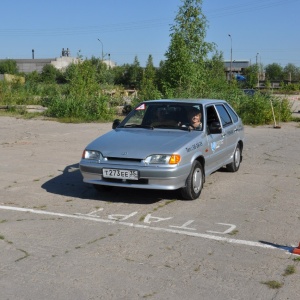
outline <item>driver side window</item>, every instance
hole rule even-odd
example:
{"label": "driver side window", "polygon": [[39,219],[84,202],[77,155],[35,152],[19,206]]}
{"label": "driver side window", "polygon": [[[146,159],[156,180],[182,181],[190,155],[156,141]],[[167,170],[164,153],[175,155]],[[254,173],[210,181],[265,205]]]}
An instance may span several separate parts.
{"label": "driver side window", "polygon": [[219,122],[220,124],[220,121],[217,113],[214,106],[210,106],[206,107],[207,124],[208,126],[213,122]]}
{"label": "driver side window", "polygon": [[209,134],[219,133],[222,131],[221,126],[220,120],[218,116],[217,112],[214,106],[212,105],[207,107],[206,108],[206,114],[207,130]]}

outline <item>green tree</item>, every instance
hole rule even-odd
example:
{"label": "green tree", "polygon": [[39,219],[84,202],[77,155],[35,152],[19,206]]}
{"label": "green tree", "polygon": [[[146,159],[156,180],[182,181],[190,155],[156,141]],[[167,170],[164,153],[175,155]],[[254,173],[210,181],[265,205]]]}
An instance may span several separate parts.
{"label": "green tree", "polygon": [[286,65],[283,70],[283,75],[285,80],[298,81],[300,80],[300,68],[291,63],[290,63]]}
{"label": "green tree", "polygon": [[152,55],[149,55],[146,66],[144,70],[141,82],[141,90],[139,94],[141,100],[144,100],[157,99],[161,98],[161,94],[158,89],[156,83],[156,70],[153,64],[153,59]]}
{"label": "green tree", "polygon": [[202,11],[202,0],[180,0],[184,3],[179,8],[178,12],[175,18],[175,24],[171,28],[171,38],[170,45],[165,55],[166,59],[164,66],[164,80],[163,87],[168,95],[169,93],[175,90],[175,95],[180,96],[193,96],[198,90],[198,92],[202,90],[206,79],[206,62],[209,51],[210,52],[214,49],[214,45],[210,43],[205,42],[207,26],[208,27],[206,18]]}
{"label": "green tree", "polygon": [[253,88],[257,87],[258,83],[258,78],[259,66],[255,64],[256,65],[252,65],[245,69],[246,83],[246,87],[249,88]]}
{"label": "green tree", "polygon": [[90,60],[84,60],[76,64],[72,64],[67,68],[66,73],[66,79],[69,84],[69,91],[70,95],[76,98],[86,98],[92,95],[95,95],[99,90],[99,86],[97,82],[96,71],[95,67]]}
{"label": "green tree", "polygon": [[5,60],[1,62],[0,63],[0,74],[14,74],[12,75],[18,74],[18,69],[17,64],[15,60],[13,60],[7,59],[9,60]]}
{"label": "green tree", "polygon": [[59,76],[60,71],[55,68],[52,64],[48,64],[44,66],[41,73],[41,80],[45,83],[56,83],[56,81]]}
{"label": "green tree", "polygon": [[140,88],[140,84],[142,76],[142,69],[141,67],[137,56],[135,56],[133,64],[129,66],[129,68],[127,74],[126,73],[128,80],[128,87],[138,89]]}
{"label": "green tree", "polygon": [[266,77],[267,79],[271,81],[278,80],[282,80],[283,78],[283,70],[282,66],[276,63],[271,63],[273,64],[270,64],[265,67]]}
{"label": "green tree", "polygon": [[133,64],[124,64],[123,66],[115,67],[112,71],[114,75],[114,80],[115,84],[119,85],[123,85],[126,89],[127,88],[139,89],[140,87],[142,76],[143,71],[142,67],[141,67],[138,59],[137,56],[135,56]]}
{"label": "green tree", "polygon": [[41,78],[39,73],[36,70],[30,73],[27,73],[25,76],[27,84],[28,82],[31,83],[37,83],[41,81]]}
{"label": "green tree", "polygon": [[99,84],[104,85],[110,85],[114,84],[114,73],[111,68],[110,68],[100,59],[93,56],[92,55],[91,61],[92,65],[96,68],[96,78]]}
{"label": "green tree", "polygon": [[196,78],[196,66],[193,62],[190,55],[189,50],[181,34],[176,32],[172,37],[171,43],[168,50],[166,54],[167,59],[163,66],[163,90],[167,97],[172,97],[182,95],[183,90],[188,91],[191,95],[191,89],[193,88]]}
{"label": "green tree", "polygon": [[203,92],[203,96],[206,97],[218,97],[213,95],[216,93],[220,93],[229,88],[224,71],[224,65],[223,54],[221,53],[216,52],[212,57],[211,59],[206,62],[207,81],[206,82],[205,87],[205,91]]}
{"label": "green tree", "polygon": [[121,66],[117,66],[113,68],[112,67],[112,71],[114,79],[114,84],[119,85],[127,86],[128,84],[128,82],[126,82],[125,75],[127,72],[129,68],[129,65],[127,64],[125,64]]}

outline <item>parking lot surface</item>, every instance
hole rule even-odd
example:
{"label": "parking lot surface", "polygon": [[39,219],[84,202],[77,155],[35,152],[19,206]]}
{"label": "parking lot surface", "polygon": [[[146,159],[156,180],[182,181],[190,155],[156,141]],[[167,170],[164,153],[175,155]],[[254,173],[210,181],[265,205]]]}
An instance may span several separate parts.
{"label": "parking lot surface", "polygon": [[[300,289],[300,257],[289,252],[300,243],[300,210],[299,206],[300,164],[300,129],[297,123],[282,123],[280,130],[271,126],[245,127],[246,137],[241,167],[237,173],[229,173],[222,169],[207,177],[200,198],[193,201],[181,201],[177,192],[127,189],[116,188],[111,191],[97,192],[93,187],[82,182],[82,177],[78,169],[78,163],[85,146],[96,137],[110,130],[112,124],[62,124],[57,122],[41,120],[26,120],[0,116],[0,248],[0,279],[1,299],[196,299],[299,299]],[[272,283],[281,286],[275,289],[271,288]]]}

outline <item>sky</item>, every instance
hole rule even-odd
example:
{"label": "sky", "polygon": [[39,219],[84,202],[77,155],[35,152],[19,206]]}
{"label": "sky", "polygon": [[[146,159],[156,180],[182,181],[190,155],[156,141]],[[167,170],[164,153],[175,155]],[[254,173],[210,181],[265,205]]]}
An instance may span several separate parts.
{"label": "sky", "polygon": [[[143,67],[151,53],[154,65],[158,66],[161,60],[165,59],[165,54],[170,44],[170,28],[181,5],[182,0],[87,0],[83,1],[75,0],[1,0],[0,19],[0,59],[32,59],[32,48],[36,59],[61,57],[62,48],[69,48],[72,57],[76,57],[79,53],[84,58],[101,57],[103,53],[105,59],[109,58],[118,65],[129,64],[133,63],[136,56]],[[246,60],[254,64],[256,60],[264,66],[274,63],[279,63],[283,67],[290,63],[300,67],[300,43],[299,34],[300,24],[299,20],[300,0],[203,0],[202,10],[208,21],[208,26],[206,34],[206,41],[215,43],[218,51],[223,53],[224,60],[230,61],[231,48],[233,60]]]}

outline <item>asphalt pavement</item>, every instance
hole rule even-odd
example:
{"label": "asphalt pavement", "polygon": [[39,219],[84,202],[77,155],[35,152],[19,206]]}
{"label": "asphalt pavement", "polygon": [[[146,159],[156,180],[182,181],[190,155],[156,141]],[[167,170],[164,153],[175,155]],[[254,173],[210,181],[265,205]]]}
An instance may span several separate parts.
{"label": "asphalt pavement", "polygon": [[85,146],[96,137],[110,130],[112,124],[65,124],[44,120],[26,120],[8,117],[0,117],[0,267],[0,281],[1,299],[56,299],[181,299],[252,299],[299,299],[300,289],[300,256],[289,253],[300,243],[300,210],[299,206],[300,178],[300,126],[296,123],[281,123],[281,128],[273,128],[273,125],[253,127],[245,126],[246,137],[241,167],[237,173],[229,173],[222,169],[207,177],[200,199],[192,201],[179,200],[177,191],[153,191],[115,188],[111,191],[98,192],[90,185],[83,183],[78,167],[78,163]]}

